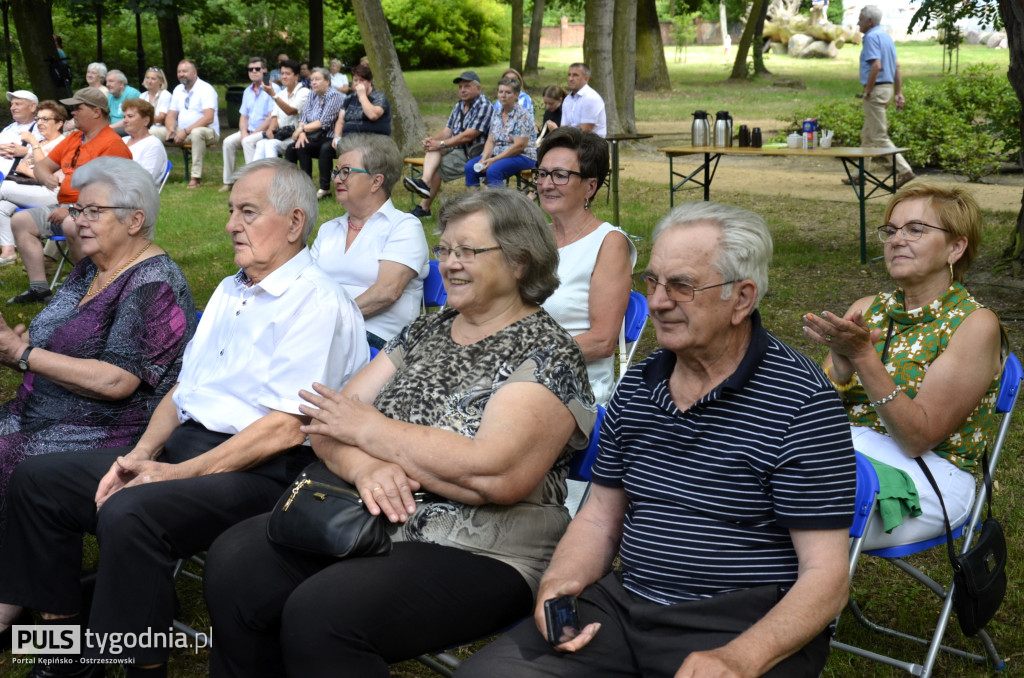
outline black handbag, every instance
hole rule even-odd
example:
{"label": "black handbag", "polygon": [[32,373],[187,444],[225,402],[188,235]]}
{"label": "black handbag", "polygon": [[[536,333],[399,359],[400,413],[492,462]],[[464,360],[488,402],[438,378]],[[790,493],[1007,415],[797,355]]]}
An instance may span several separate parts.
{"label": "black handbag", "polygon": [[[977,543],[961,556],[955,553],[952,531],[940,492],[932,474],[920,458],[916,460],[937,494],[943,511],[947,536],[948,556],[954,573],[953,602],[959,624],[964,634],[970,636],[977,634],[996,614],[1005,595],[1007,584],[1006,567],[1007,553],[1005,538],[1001,526],[991,513],[991,497],[992,483],[988,467],[987,452],[983,457],[984,481],[988,514],[982,525]],[[968,534],[965,538],[970,539],[970,525],[964,525]]]}
{"label": "black handbag", "polygon": [[305,468],[275,506],[267,523],[267,536],[272,543],[307,552],[339,558],[382,555],[390,552],[392,544],[386,530],[386,518],[370,514],[355,487],[339,478],[327,468],[323,461],[318,460]]}
{"label": "black handbag", "polygon": [[281,141],[285,141],[291,138],[292,134],[296,131],[296,126],[292,125],[286,125],[288,126],[279,127],[274,133],[274,139]]}

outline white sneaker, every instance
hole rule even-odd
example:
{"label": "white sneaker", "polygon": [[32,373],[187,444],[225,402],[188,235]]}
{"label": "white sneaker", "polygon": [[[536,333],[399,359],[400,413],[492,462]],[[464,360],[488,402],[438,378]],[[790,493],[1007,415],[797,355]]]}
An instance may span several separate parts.
{"label": "white sneaker", "polygon": [[330,195],[329,191],[323,189],[319,189],[316,195],[318,200]]}

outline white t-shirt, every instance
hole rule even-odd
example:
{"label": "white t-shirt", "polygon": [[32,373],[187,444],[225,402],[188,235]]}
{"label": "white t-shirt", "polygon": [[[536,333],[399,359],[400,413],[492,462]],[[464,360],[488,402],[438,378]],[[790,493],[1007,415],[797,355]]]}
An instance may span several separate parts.
{"label": "white t-shirt", "polygon": [[166,114],[169,109],[172,97],[170,92],[165,89],[161,89],[156,97],[156,101],[152,101],[152,96],[148,90],[144,90],[141,94],[139,98],[153,105],[155,110],[155,115]]}
{"label": "white t-shirt", "polygon": [[348,230],[348,214],[327,222],[321,226],[311,250],[313,259],[331,278],[340,283],[353,298],[358,297],[377,281],[380,260],[397,262],[417,272],[416,276],[406,287],[402,295],[391,307],[365,319],[366,330],[388,341],[419,314],[422,297],[422,282],[429,272],[428,247],[421,222],[415,217],[395,208],[389,199],[366,223],[347,252],[345,246]]}
{"label": "white t-shirt", "polygon": [[601,137],[605,137],[607,132],[605,106],[604,102],[600,95],[587,84],[574,94],[567,95],[563,101],[562,108],[562,126],[580,127],[582,123],[595,125],[592,131]]}
{"label": "white t-shirt", "polygon": [[209,430],[233,435],[274,410],[299,415],[299,389],[309,390],[314,381],[338,390],[368,361],[369,349],[360,312],[347,293],[314,264],[306,247],[260,282],[247,286],[242,273],[224,279],[211,297],[194,336],[185,349],[178,385],[173,397],[180,423],[192,419]]}
{"label": "white t-shirt", "polygon": [[201,119],[206,109],[212,109],[214,113],[212,122],[209,126],[216,134],[220,135],[219,118],[218,113],[219,101],[217,93],[213,86],[198,78],[193,85],[191,91],[187,91],[182,83],[174,89],[170,103],[169,110],[178,111],[177,128],[187,128]]}
{"label": "white t-shirt", "polygon": [[[134,160],[153,176],[158,186],[165,172],[168,159],[164,145],[158,137],[148,135],[141,140],[128,146]],[[126,145],[130,142],[130,137],[122,137]]]}
{"label": "white t-shirt", "polygon": [[331,74],[331,87],[340,90],[345,87],[348,83],[348,79],[346,75],[339,72],[340,73]]}
{"label": "white t-shirt", "polygon": [[289,115],[285,113],[275,101],[274,109],[272,115],[278,118],[278,124],[279,128],[291,125],[296,127],[306,106],[310,93],[309,89],[298,84],[290,96],[286,88],[280,89],[277,93],[277,98],[284,99],[287,104],[296,110],[296,113]]}
{"label": "white t-shirt", "polygon": [[[13,122],[0,131],[0,144],[11,144],[24,145],[20,135],[25,130],[31,129],[38,140],[42,142],[43,138],[34,121],[24,124]],[[0,172],[5,176],[10,174],[15,158],[6,158],[0,157]],[[28,155],[20,161],[25,162]],[[30,149],[26,145],[26,149]]]}

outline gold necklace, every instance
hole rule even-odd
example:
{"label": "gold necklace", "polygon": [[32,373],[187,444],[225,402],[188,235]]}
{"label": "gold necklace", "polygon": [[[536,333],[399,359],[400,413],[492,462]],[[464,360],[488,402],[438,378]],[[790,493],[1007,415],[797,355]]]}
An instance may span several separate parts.
{"label": "gold necklace", "polygon": [[93,291],[99,275],[99,271],[93,278],[85,297],[97,295],[107,288],[119,275],[133,263],[144,253],[148,250],[152,243],[148,243],[138,252],[115,272],[100,289]]}

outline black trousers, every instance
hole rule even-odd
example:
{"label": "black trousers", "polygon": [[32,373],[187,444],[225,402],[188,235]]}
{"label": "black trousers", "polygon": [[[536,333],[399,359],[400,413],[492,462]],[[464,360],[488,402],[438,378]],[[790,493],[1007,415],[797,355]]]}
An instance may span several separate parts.
{"label": "black trousers", "polygon": [[[760,619],[781,598],[776,586],[764,586],[689,603],[662,605],[633,594],[622,587],[617,573],[611,573],[584,590],[578,601],[581,625],[600,621],[601,628],[587,646],[572,654],[554,651],[531,618],[469,658],[458,672],[460,678],[671,678],[691,652],[713,649],[725,645]],[[775,678],[818,678],[829,653],[829,633],[823,632],[795,654],[780,662],[765,675]]]}
{"label": "black trousers", "polygon": [[335,150],[332,145],[332,138],[325,138],[320,143],[309,143],[298,149],[294,144],[285,150],[285,158],[290,162],[298,161],[300,168],[312,178],[312,160],[317,157],[319,174],[319,188],[326,191],[330,191],[331,183],[330,177],[335,156]]}
{"label": "black trousers", "polygon": [[210,676],[248,678],[287,676],[306,678],[368,678],[389,676],[388,664],[474,640],[502,629],[532,612],[533,594],[523,577],[511,566],[494,559],[450,547],[426,543],[397,542],[389,555],[341,560],[307,554],[270,543],[266,536],[267,516],[257,516],[221,534],[208,553],[204,577],[204,590],[214,629]]}
{"label": "black trousers", "polygon": [[[98,483],[119,454],[125,454],[129,448],[33,456],[18,466],[12,477],[9,496],[8,532],[0,550],[0,601],[55,614],[86,613],[79,609],[83,533],[96,534],[100,549],[100,560],[88,626],[95,633],[167,632],[172,625],[174,609],[173,568],[177,560],[208,548],[220,532],[248,517],[270,510],[287,485],[286,475],[295,465],[280,457],[252,470],[146,484],[117,491],[97,513],[94,498]],[[175,463],[200,455],[229,437],[190,423],[177,428],[167,442],[161,460]],[[163,648],[134,648],[130,655],[141,665],[165,662],[169,651]],[[306,455],[306,450],[294,450],[287,454]]]}

